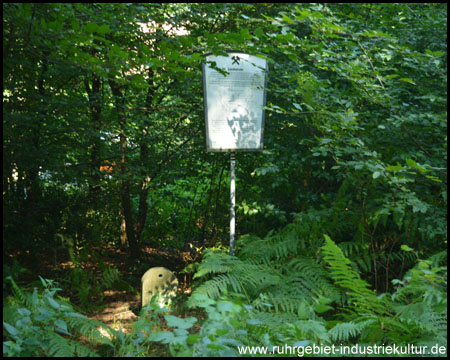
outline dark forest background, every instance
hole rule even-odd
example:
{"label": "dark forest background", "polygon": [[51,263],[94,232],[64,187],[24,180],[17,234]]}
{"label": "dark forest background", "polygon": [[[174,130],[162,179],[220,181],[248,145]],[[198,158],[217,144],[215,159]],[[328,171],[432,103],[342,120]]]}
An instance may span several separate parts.
{"label": "dark forest background", "polygon": [[[65,298],[77,304],[79,312],[95,310],[96,298],[118,279],[137,290],[141,274],[151,266],[169,266],[190,288],[194,272],[212,302],[227,294],[226,304],[248,303],[260,311],[281,316],[263,331],[246,329],[263,342],[276,334],[307,341],[353,340],[367,343],[420,341],[446,334],[446,310],[441,309],[446,297],[447,203],[447,4],[245,4],[241,3],[181,4],[87,4],[5,3],[3,11],[3,297],[33,290],[39,276],[59,282]],[[237,258],[226,256],[229,237],[229,154],[206,152],[201,64],[206,53],[222,54],[231,49],[267,57],[269,66],[263,152],[237,154]],[[165,339],[174,355],[181,348],[189,354],[209,354],[198,336],[194,345]],[[62,355],[50,340],[35,353],[16,352],[8,341],[6,355]],[[312,287],[323,270],[323,278],[344,292],[339,295]],[[315,321],[285,330],[281,313],[294,312],[297,321]],[[264,271],[249,264],[267,266],[282,277],[267,283],[257,277]],[[310,298],[276,288],[292,275],[298,275],[292,286]],[[380,309],[372,295],[401,302]],[[18,334],[6,326],[8,340],[27,348]],[[140,354],[136,349],[119,352],[117,343],[115,355]],[[115,262],[118,257],[126,264],[126,273]],[[217,274],[215,291],[207,287]],[[217,343],[217,355],[221,353],[227,345]],[[279,299],[266,295],[279,293]]]}

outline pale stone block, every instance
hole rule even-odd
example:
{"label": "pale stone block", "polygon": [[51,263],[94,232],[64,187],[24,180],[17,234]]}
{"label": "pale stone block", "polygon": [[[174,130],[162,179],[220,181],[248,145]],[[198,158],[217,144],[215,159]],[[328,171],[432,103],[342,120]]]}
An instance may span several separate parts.
{"label": "pale stone block", "polygon": [[142,287],[142,307],[148,305],[153,295],[159,295],[157,302],[161,307],[169,305],[171,301],[176,295],[178,283],[178,279],[176,277],[171,271],[164,267],[153,267],[145,272],[141,279]]}

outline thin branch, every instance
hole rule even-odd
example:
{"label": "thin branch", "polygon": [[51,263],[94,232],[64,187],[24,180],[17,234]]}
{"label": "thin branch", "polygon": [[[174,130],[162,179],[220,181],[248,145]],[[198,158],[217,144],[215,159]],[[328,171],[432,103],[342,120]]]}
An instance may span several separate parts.
{"label": "thin branch", "polygon": [[27,37],[27,41],[26,43],[27,45],[30,41],[31,31],[34,18],[36,12],[36,8],[37,4],[35,3],[33,7],[33,10],[30,22],[28,29]]}
{"label": "thin branch", "polygon": [[219,12],[219,13],[216,18],[214,22],[209,30],[209,33],[212,33],[213,29],[215,26],[220,17],[221,17],[222,13],[223,12]]}
{"label": "thin branch", "polygon": [[[362,45],[358,39],[356,39],[357,42],[361,49],[362,49],[368,60],[373,72],[376,73],[376,70],[370,58],[370,57],[363,46]],[[379,75],[376,75],[376,77],[378,80],[382,88],[386,91],[385,87]],[[354,39],[355,41],[355,38]]]}

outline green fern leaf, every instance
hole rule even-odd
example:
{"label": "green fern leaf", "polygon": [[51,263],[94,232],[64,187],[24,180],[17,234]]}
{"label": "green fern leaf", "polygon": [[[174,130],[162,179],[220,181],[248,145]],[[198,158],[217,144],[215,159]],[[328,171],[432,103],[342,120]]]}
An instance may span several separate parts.
{"label": "green fern leaf", "polygon": [[350,322],[346,322],[348,323],[340,323],[335,326],[331,329],[328,332],[334,342],[343,341],[347,341],[351,338],[358,336],[356,335],[360,332],[360,328],[357,324]]}
{"label": "green fern leaf", "polygon": [[336,284],[342,287],[348,292],[351,299],[350,303],[356,311],[382,313],[386,310],[385,308],[373,291],[369,289],[369,284],[360,278],[358,274],[352,269],[350,260],[345,257],[341,249],[332,241],[328,235],[324,235],[325,239],[325,245],[321,248],[323,252],[325,262],[329,263],[330,274]]}

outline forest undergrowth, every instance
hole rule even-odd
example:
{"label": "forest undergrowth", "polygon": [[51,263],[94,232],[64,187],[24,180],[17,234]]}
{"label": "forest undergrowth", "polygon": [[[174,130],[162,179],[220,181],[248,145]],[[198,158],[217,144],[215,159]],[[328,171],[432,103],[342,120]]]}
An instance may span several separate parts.
{"label": "forest undergrowth", "polygon": [[[8,298],[4,313],[4,327],[7,339],[4,343],[5,353],[10,356],[83,356],[87,355],[138,356],[155,354],[155,348],[161,355],[183,356],[238,356],[241,348],[259,346],[271,349],[288,345],[304,348],[308,346],[358,345],[362,354],[375,346],[406,346],[410,344],[431,349],[437,345],[442,349],[447,347],[447,280],[446,251],[440,252],[426,259],[421,259],[415,250],[403,245],[400,253],[413,264],[401,279],[392,279],[393,289],[390,293],[376,293],[368,282],[362,278],[358,265],[358,249],[353,249],[352,254],[332,240],[330,236],[313,230],[304,217],[279,231],[269,233],[266,237],[244,236],[238,240],[237,256],[230,256],[223,248],[213,248],[205,251],[195,273],[193,291],[190,296],[182,295],[173,309],[161,309],[154,303],[137,312],[140,316],[125,333],[76,312],[68,299],[58,295],[61,290],[57,282],[41,278],[42,286],[31,291],[22,289],[10,278],[14,296]],[[108,270],[102,277],[105,288],[120,288],[121,280],[118,271]]]}

